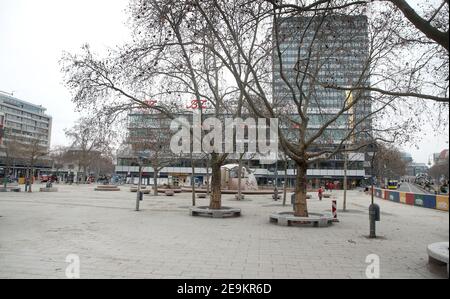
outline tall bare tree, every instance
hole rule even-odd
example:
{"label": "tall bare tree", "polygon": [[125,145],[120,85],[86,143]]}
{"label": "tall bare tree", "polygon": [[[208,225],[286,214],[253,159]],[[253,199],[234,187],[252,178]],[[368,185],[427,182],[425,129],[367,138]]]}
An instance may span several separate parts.
{"label": "tall bare tree", "polygon": [[83,173],[83,181],[86,181],[87,176],[89,175],[90,165],[103,154],[110,152],[115,136],[115,132],[111,130],[109,123],[103,119],[92,117],[85,117],[78,120],[76,124],[71,128],[65,130],[66,135],[72,142],[70,152],[73,156],[72,159],[77,161],[78,167],[82,169]]}

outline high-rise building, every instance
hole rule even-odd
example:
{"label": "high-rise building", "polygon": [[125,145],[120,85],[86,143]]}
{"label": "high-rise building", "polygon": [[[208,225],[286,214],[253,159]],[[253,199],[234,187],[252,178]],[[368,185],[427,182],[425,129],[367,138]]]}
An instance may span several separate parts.
{"label": "high-rise building", "polygon": [[[343,140],[356,125],[354,132],[366,132],[347,139],[345,143],[352,144],[370,136],[372,123],[368,116],[371,111],[370,91],[348,91],[352,87],[365,85],[369,81],[368,72],[370,67],[368,58],[369,54],[368,22],[366,16],[329,15],[325,17],[293,17],[280,19],[274,26],[273,81],[273,102],[288,120],[281,121],[287,136],[294,141],[298,140],[299,133],[289,120],[301,122],[297,107],[307,108],[306,113],[309,120],[306,136],[314,136],[322,126],[337,115],[341,114],[323,133],[313,144],[312,148],[319,151],[325,147],[333,148]],[[329,160],[310,165],[307,177],[311,180],[342,181],[344,174],[344,156],[339,154]],[[368,175],[366,171],[369,167],[366,155],[362,152],[349,154],[348,172],[349,182],[359,181]],[[357,100],[353,107],[342,113],[342,108]],[[337,86],[341,89],[331,88]]]}
{"label": "high-rise building", "polygon": [[24,101],[4,92],[0,92],[0,176],[4,175],[4,168],[8,168],[12,175],[16,177],[23,176],[29,160],[23,153],[19,153],[18,146],[22,149],[30,149],[35,148],[39,150],[39,160],[36,159],[34,167],[38,173],[40,169],[46,169],[50,167],[48,159],[44,155],[50,147],[51,137],[52,117],[46,114],[46,108]]}
{"label": "high-rise building", "polygon": [[51,137],[52,117],[46,114],[46,108],[24,101],[2,92],[0,92],[0,113],[4,115],[3,126],[4,124],[4,141],[14,139],[17,141],[25,143],[29,143],[34,140],[38,140],[40,145],[49,149],[50,145]]}

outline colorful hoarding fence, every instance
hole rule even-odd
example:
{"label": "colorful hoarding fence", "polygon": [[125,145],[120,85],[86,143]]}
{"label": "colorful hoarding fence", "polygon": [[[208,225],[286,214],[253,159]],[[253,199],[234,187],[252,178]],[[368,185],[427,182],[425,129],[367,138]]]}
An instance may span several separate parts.
{"label": "colorful hoarding fence", "polygon": [[443,211],[449,211],[449,197],[447,196],[423,194],[418,194],[402,192],[386,190],[382,189],[375,189],[374,194],[376,197],[394,202],[423,207],[425,208],[436,209]]}

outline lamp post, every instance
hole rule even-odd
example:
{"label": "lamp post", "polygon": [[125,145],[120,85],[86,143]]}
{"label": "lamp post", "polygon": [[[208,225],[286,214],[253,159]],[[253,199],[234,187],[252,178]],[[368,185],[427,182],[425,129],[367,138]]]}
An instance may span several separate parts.
{"label": "lamp post", "polygon": [[141,190],[142,172],[142,167],[144,159],[143,155],[138,157],[139,171],[139,179],[137,191],[136,204],[136,211],[139,211],[139,204],[142,199],[143,194],[142,194]]}
{"label": "lamp post", "polygon": [[377,146],[375,142],[372,142],[368,147],[369,151],[367,152],[368,156],[371,156],[371,204],[369,207],[369,213],[370,231],[369,238],[376,238],[376,221],[380,221],[380,207],[376,204],[374,202],[374,163],[376,155]]}

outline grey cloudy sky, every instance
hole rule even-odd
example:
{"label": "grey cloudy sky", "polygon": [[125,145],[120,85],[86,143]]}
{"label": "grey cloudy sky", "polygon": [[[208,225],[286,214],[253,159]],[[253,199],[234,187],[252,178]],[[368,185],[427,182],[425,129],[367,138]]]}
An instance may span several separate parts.
{"label": "grey cloudy sky", "polygon": [[[77,52],[83,43],[89,43],[94,51],[100,52],[106,48],[120,44],[128,38],[128,30],[125,24],[127,17],[124,11],[128,0],[0,0],[0,91],[13,92],[16,97],[46,107],[53,118],[52,146],[67,144],[63,129],[71,127],[78,116],[74,111],[74,107],[70,100],[70,94],[62,84],[62,76],[58,62],[61,57],[63,51]],[[431,126],[425,130],[430,132],[415,146],[406,146],[405,150],[411,153],[417,162],[427,163],[431,154],[448,147],[448,128],[442,132],[434,132]]]}

